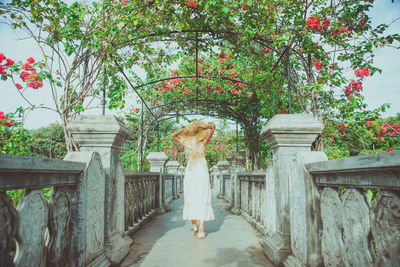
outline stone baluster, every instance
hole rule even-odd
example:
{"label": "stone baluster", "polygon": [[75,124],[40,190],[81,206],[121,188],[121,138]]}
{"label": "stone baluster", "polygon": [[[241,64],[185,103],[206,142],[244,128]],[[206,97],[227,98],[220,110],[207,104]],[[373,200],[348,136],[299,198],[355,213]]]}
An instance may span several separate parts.
{"label": "stone baluster", "polygon": [[244,165],[245,161],[245,156],[244,152],[232,152],[227,156],[227,160],[229,161],[231,168],[231,182],[232,182],[231,186],[232,206],[231,211],[235,214],[240,214],[240,182],[238,179],[238,172],[245,171]]}
{"label": "stone baluster", "polygon": [[297,167],[296,156],[297,152],[306,152],[311,151],[311,146],[318,134],[322,132],[323,126],[318,120],[311,115],[305,114],[278,114],[273,117],[262,131],[261,136],[266,140],[273,150],[273,156],[272,163],[275,171],[273,176],[275,187],[274,191],[275,199],[275,204],[270,207],[267,202],[267,209],[276,209],[266,212],[272,214],[276,214],[274,219],[275,228],[273,232],[268,234],[261,242],[265,253],[274,264],[282,264],[291,252],[290,235],[290,202],[289,187],[291,172]]}
{"label": "stone baluster", "polygon": [[210,174],[211,172],[210,179],[211,181],[210,182],[212,189],[216,190],[218,186],[217,179],[217,174],[219,173],[218,168],[216,165],[213,165],[211,168]]}
{"label": "stone baluster", "polygon": [[183,193],[183,183],[185,171],[185,167],[184,166],[180,166],[178,169],[178,173],[180,177],[180,188],[179,193]]}
{"label": "stone baluster", "polygon": [[132,240],[124,235],[124,206],[125,178],[123,168],[119,158],[119,152],[120,148],[129,136],[129,130],[124,126],[123,122],[113,115],[80,115],[68,125],[67,129],[79,146],[81,152],[99,152],[106,176],[105,189],[105,223],[104,227],[105,245],[104,245],[106,254],[112,264],[117,264],[122,261],[129,251]]}
{"label": "stone baluster", "polygon": [[167,155],[163,152],[150,152],[146,158],[149,161],[150,165],[150,172],[155,172],[160,173],[158,187],[158,194],[159,192],[158,201],[158,208],[157,212],[161,214],[161,213],[165,213],[166,209],[164,201],[164,190],[165,192],[164,185],[164,170],[165,166],[169,159]]}
{"label": "stone baluster", "polygon": [[172,182],[172,193],[173,199],[175,199],[179,198],[177,191],[178,170],[180,163],[177,161],[173,160],[174,161],[170,161],[166,164],[167,172],[174,175]]}
{"label": "stone baluster", "polygon": [[218,194],[217,195],[218,198],[224,198],[225,190],[223,175],[228,170],[229,166],[230,166],[228,161],[224,160],[220,161],[215,165],[218,167],[219,174],[218,172],[219,181],[219,185],[220,185]]}

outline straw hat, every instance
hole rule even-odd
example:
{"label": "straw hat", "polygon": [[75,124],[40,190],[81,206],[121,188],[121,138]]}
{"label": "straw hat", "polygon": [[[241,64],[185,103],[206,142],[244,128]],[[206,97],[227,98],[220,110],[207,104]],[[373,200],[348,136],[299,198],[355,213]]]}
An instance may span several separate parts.
{"label": "straw hat", "polygon": [[193,138],[196,140],[196,143],[201,141],[204,140],[208,133],[208,129],[198,129],[198,126],[206,126],[207,124],[202,121],[197,120],[190,123],[189,125],[184,128],[184,132],[179,135],[179,137],[185,141],[186,141]]}

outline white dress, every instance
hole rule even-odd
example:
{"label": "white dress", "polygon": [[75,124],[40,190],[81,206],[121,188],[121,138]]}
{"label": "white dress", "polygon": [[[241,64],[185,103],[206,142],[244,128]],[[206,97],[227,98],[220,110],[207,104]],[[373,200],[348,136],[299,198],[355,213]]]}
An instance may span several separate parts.
{"label": "white dress", "polygon": [[209,177],[209,173],[204,151],[204,145],[202,141],[198,142],[198,144],[194,138],[184,141],[185,151],[187,162],[184,179],[184,197],[183,220],[191,220],[193,219],[206,221],[215,219],[211,203],[211,193]]}

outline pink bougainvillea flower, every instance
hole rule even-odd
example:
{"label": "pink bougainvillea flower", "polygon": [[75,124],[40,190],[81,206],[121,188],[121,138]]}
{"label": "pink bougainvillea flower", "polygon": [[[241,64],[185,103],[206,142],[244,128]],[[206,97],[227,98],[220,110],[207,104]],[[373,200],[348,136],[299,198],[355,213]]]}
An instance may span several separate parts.
{"label": "pink bougainvillea flower", "polygon": [[194,92],[191,90],[190,89],[189,94],[192,94]]}
{"label": "pink bougainvillea flower", "polygon": [[17,83],[16,85],[17,89],[21,90],[23,88],[22,85]]}
{"label": "pink bougainvillea flower", "polygon": [[198,5],[199,4],[195,1],[189,1],[188,0],[187,5],[193,7],[197,7]]}
{"label": "pink bougainvillea flower", "polygon": [[0,111],[0,120],[3,121],[6,119],[5,114],[4,116],[4,112]]}
{"label": "pink bougainvillea flower", "polygon": [[36,61],[31,57],[27,59],[27,62],[30,64],[32,64]]}
{"label": "pink bougainvillea flower", "polygon": [[390,147],[387,151],[388,152],[393,152],[394,150],[394,149]]}
{"label": "pink bougainvillea flower", "polygon": [[387,125],[384,123],[382,123],[381,126],[381,131],[382,133],[386,133],[388,129]]}
{"label": "pink bougainvillea flower", "polygon": [[379,138],[380,140],[384,140],[384,138],[381,134]]}
{"label": "pink bougainvillea flower", "polygon": [[6,61],[6,64],[3,66],[9,66],[14,65],[14,61],[8,58]]}
{"label": "pink bougainvillea flower", "polygon": [[27,63],[23,65],[22,68],[22,69],[26,70],[30,70],[34,67],[33,66]]}
{"label": "pink bougainvillea flower", "polygon": [[363,70],[362,69],[359,69],[355,70],[355,73],[357,77],[362,77],[363,75]]}
{"label": "pink bougainvillea flower", "polygon": [[372,125],[372,121],[367,121],[369,122],[365,122],[365,125],[369,127],[370,126]]}

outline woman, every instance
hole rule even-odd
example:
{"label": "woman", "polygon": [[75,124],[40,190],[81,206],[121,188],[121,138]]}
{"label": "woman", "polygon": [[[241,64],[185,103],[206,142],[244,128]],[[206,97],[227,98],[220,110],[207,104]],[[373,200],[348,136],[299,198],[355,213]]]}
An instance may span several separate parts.
{"label": "woman", "polygon": [[[204,222],[210,220],[215,220],[211,202],[211,194],[208,168],[205,156],[206,147],[212,136],[215,130],[215,125],[208,124],[208,125],[201,121],[194,121],[184,128],[179,130],[172,134],[173,139],[184,147],[187,160],[187,165],[185,170],[184,183],[184,197],[183,220],[192,220],[194,236],[198,234],[199,239],[205,239],[204,226]],[[197,226],[197,220],[200,221],[199,229]]]}

